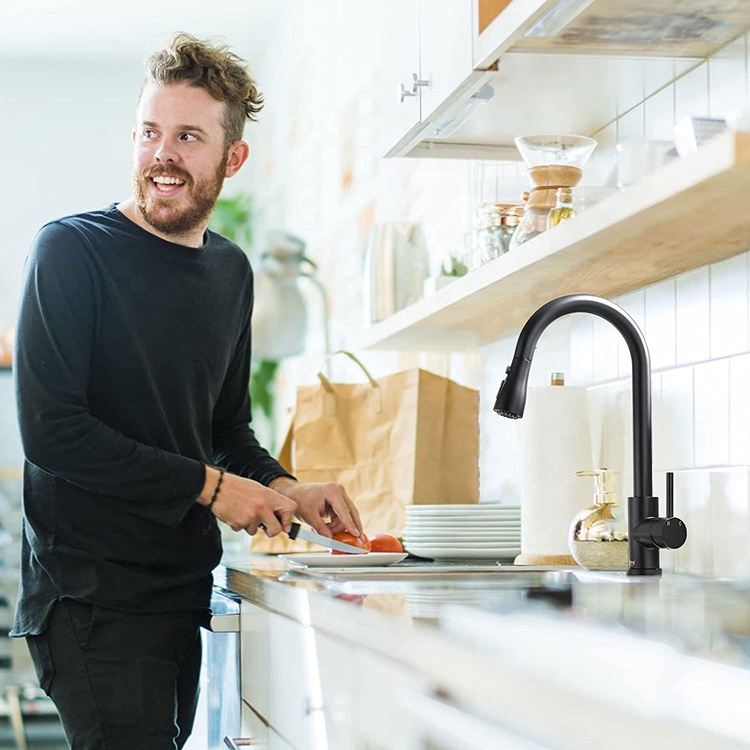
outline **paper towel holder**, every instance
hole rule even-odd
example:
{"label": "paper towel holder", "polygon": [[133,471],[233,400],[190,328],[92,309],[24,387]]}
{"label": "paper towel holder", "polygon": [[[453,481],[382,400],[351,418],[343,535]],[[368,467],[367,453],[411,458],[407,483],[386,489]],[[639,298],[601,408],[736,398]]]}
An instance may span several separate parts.
{"label": "paper towel holder", "polygon": [[[520,332],[511,365],[506,369],[506,378],[500,385],[494,408],[495,412],[502,416],[517,419],[523,416],[526,401],[528,378],[534,351],[541,334],[551,322],[568,313],[590,313],[601,317],[611,323],[625,339],[631,356],[633,387],[633,404],[634,494],[628,501],[628,525],[629,547],[628,576],[658,576],[662,573],[659,563],[659,548],[676,548],[685,543],[687,533],[684,522],[675,517],[659,518],[658,498],[652,495],[651,379],[649,354],[645,338],[635,322],[623,309],[606,299],[590,295],[575,294],[560,297],[545,304],[530,317]],[[678,537],[666,540],[658,534],[654,536],[653,529],[672,525],[679,526],[681,532]]]}

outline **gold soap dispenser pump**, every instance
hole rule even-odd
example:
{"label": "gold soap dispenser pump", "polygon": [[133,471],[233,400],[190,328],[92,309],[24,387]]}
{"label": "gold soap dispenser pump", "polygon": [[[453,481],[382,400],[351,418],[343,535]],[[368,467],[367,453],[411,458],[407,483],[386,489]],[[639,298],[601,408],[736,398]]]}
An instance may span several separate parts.
{"label": "gold soap dispenser pump", "polygon": [[617,506],[616,495],[614,490],[615,472],[604,467],[596,471],[577,471],[576,477],[594,477],[596,484],[594,503],[576,515],[569,528],[568,538],[571,554],[579,565],[590,570],[628,570],[628,539],[627,532],[623,531],[612,509]]}

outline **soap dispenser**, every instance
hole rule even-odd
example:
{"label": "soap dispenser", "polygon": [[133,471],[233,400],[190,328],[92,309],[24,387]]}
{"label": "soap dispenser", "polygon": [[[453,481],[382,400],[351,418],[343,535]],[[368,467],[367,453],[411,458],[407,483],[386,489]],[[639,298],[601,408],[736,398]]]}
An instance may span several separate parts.
{"label": "soap dispenser", "polygon": [[576,515],[569,528],[568,538],[571,554],[578,564],[589,570],[628,570],[628,539],[627,532],[623,531],[618,520],[612,512],[617,505],[614,489],[614,472],[605,468],[596,471],[577,471],[576,477],[595,477],[596,487],[593,504]]}

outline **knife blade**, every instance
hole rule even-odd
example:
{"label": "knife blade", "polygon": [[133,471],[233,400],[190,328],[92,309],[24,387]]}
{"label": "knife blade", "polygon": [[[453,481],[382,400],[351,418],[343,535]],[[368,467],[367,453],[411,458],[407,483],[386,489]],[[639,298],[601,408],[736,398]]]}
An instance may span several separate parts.
{"label": "knife blade", "polygon": [[367,550],[328,538],[315,532],[310,529],[304,528],[298,523],[292,521],[290,530],[288,534],[292,540],[299,538],[315,544],[329,548],[329,549],[351,554],[366,554]]}

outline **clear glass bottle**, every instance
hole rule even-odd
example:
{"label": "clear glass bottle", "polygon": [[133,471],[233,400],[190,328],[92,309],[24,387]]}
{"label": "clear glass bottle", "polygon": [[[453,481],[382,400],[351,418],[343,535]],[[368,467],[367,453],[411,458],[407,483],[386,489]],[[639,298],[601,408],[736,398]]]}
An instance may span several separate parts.
{"label": "clear glass bottle", "polygon": [[547,230],[566,220],[573,218],[576,214],[576,210],[573,207],[572,188],[568,187],[559,187],[556,193],[556,205],[549,213],[547,217]]}
{"label": "clear glass bottle", "polygon": [[485,204],[476,212],[476,235],[478,255],[477,265],[481,265],[494,259],[508,252],[510,248],[510,241],[523,214],[523,207],[507,204]]}

